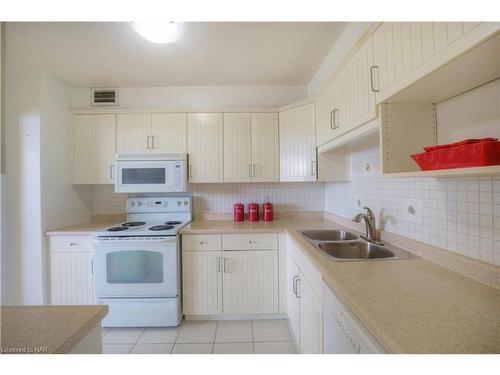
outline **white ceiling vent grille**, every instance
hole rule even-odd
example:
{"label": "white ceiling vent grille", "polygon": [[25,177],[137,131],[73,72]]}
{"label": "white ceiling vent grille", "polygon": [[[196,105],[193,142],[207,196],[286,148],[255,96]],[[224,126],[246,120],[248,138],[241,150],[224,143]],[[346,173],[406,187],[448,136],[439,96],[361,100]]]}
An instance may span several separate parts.
{"label": "white ceiling vent grille", "polygon": [[118,106],[118,89],[114,88],[91,88],[91,106]]}

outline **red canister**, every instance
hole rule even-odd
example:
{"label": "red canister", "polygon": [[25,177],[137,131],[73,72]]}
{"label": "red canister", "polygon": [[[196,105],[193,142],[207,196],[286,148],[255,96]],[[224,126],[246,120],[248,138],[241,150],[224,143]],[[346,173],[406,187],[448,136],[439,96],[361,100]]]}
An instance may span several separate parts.
{"label": "red canister", "polygon": [[266,221],[273,221],[273,204],[268,201],[267,202],[263,204],[263,220]]}
{"label": "red canister", "polygon": [[233,218],[235,222],[240,222],[244,221],[244,206],[241,202],[237,202],[239,203],[234,204],[233,211]]}
{"label": "red canister", "polygon": [[248,205],[249,209],[249,221],[258,221],[259,219],[259,206],[257,203],[253,202]]}

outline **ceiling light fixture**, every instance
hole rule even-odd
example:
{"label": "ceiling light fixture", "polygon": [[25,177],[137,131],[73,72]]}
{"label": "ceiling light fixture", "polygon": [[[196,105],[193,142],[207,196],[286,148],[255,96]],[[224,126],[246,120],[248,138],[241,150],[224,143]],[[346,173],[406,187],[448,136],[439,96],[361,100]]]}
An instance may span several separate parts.
{"label": "ceiling light fixture", "polygon": [[175,41],[177,37],[177,26],[172,22],[132,22],[132,25],[136,32],[144,38],[154,43],[162,44],[166,44],[171,43]]}

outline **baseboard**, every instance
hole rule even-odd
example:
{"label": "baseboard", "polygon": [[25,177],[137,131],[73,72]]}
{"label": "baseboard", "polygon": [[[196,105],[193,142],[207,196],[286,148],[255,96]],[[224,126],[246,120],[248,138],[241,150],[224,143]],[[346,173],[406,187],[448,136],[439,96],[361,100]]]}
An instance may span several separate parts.
{"label": "baseboard", "polygon": [[207,314],[185,315],[185,320],[252,320],[275,319],[286,319],[288,318],[287,314],[283,313],[268,313],[264,314]]}

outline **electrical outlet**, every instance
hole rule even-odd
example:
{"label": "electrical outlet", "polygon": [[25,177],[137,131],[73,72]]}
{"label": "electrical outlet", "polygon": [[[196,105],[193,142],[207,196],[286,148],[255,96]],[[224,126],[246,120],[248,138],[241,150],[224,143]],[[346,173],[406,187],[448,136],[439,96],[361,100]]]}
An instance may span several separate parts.
{"label": "electrical outlet", "polygon": [[361,210],[365,206],[363,198],[359,195],[356,195],[355,198],[355,202],[354,202],[356,209]]}
{"label": "electrical outlet", "polygon": [[411,199],[407,198],[403,200],[402,216],[404,220],[412,222],[421,224],[423,220],[422,215],[422,200],[418,199]]}

